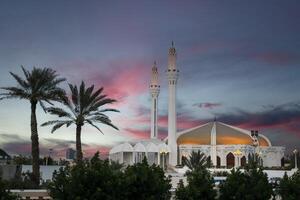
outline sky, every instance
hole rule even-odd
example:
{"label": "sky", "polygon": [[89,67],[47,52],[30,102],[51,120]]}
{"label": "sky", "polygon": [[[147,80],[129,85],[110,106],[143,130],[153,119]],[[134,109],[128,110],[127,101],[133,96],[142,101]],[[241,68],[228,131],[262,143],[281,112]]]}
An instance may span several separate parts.
{"label": "sky", "polygon": [[[119,128],[119,132],[104,125],[99,126],[105,132],[104,136],[92,127],[87,126],[83,128],[82,138],[84,155],[89,156],[99,150],[102,154],[106,154],[112,146],[121,142],[150,137],[150,104],[149,85],[152,63],[157,60],[161,90],[159,97],[159,137],[164,138],[167,134],[167,78],[166,74],[168,49],[174,41],[178,56],[178,67],[180,71],[177,90],[178,131],[183,130],[208,122],[216,117],[219,121],[250,130],[254,129],[267,136],[273,144],[286,146],[288,152],[295,148],[300,148],[300,43],[300,1],[296,0],[258,0],[206,1],[194,0],[180,1],[175,0],[133,1],[63,1],[59,0],[45,1],[33,1],[1,0],[0,5],[0,87],[17,85],[8,72],[12,72],[22,75],[21,65],[30,70],[34,67],[50,67],[68,81],[60,85],[68,91],[67,82],[78,85],[83,80],[89,85],[94,84],[96,88],[104,87],[104,93],[118,101],[115,105],[109,106],[119,109],[121,113],[110,113],[109,116]],[[30,104],[26,100],[4,100],[0,102],[0,147],[12,154],[29,155],[31,146],[30,139]],[[66,148],[75,146],[75,127],[62,128],[51,135],[51,127],[39,127],[40,149],[42,155],[48,155],[50,147],[55,157],[64,157]],[[38,108],[37,115],[39,124],[54,118]]]}

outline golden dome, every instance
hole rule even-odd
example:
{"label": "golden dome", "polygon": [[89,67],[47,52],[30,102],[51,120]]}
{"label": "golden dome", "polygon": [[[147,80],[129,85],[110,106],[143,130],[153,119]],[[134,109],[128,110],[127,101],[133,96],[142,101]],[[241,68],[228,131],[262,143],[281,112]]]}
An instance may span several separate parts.
{"label": "golden dome", "polygon": [[[180,145],[211,145],[211,134],[214,124],[215,123],[216,133],[216,145],[253,145],[253,140],[250,131],[235,127],[220,122],[211,122],[191,129],[178,133],[177,144]],[[270,142],[263,134],[258,136],[259,146],[271,146]]]}

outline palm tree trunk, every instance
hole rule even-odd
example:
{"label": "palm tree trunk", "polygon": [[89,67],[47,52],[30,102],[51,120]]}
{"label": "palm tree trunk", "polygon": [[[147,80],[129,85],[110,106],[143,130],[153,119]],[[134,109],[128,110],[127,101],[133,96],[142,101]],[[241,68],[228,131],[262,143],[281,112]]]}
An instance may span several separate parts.
{"label": "palm tree trunk", "polygon": [[82,156],[81,140],[81,125],[77,125],[76,130],[76,156],[77,162],[81,162],[82,160],[83,154]]}
{"label": "palm tree trunk", "polygon": [[37,186],[39,185],[40,177],[39,157],[39,142],[37,126],[36,111],[36,109],[37,101],[31,101],[31,133],[32,149],[31,147],[32,153],[32,164],[33,180],[36,184]]}

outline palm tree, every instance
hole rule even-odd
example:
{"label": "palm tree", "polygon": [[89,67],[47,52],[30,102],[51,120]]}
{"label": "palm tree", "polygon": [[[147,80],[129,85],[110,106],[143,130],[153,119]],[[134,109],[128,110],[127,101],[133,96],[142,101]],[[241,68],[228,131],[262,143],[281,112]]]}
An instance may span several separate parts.
{"label": "palm tree", "polygon": [[210,162],[207,158],[204,153],[200,152],[201,151],[195,152],[193,151],[189,157],[190,158],[184,157],[183,156],[182,161],[183,165],[186,165],[189,169],[193,171],[193,170],[200,169],[204,169],[210,166],[211,163]]}
{"label": "palm tree", "polygon": [[52,105],[51,101],[61,101],[63,96],[65,96],[64,90],[58,87],[58,84],[66,80],[63,78],[58,78],[58,74],[53,70],[49,68],[34,68],[30,71],[26,70],[22,65],[22,69],[25,79],[11,72],[10,73],[15,80],[17,81],[18,85],[14,87],[0,87],[7,92],[0,94],[0,100],[5,99],[24,99],[29,101],[31,105],[31,133],[32,149],[31,147],[32,155],[32,169],[34,181],[38,186],[39,182],[40,176],[39,167],[39,142],[37,126],[36,109],[38,102],[44,110],[46,109],[44,102],[48,103]]}
{"label": "palm tree", "polygon": [[58,116],[60,118],[64,118],[61,120],[55,120],[46,122],[42,124],[42,126],[53,125],[51,133],[52,133],[61,127],[65,125],[68,127],[73,124],[77,125],[76,126],[76,156],[77,162],[82,161],[81,135],[81,129],[84,124],[89,124],[95,128],[103,134],[102,130],[94,123],[101,123],[109,126],[117,130],[119,129],[114,125],[112,123],[108,116],[103,113],[108,112],[119,112],[118,110],[109,108],[103,109],[99,109],[107,104],[110,104],[116,102],[114,99],[106,98],[107,96],[102,94],[103,90],[103,87],[95,91],[94,90],[94,84],[90,87],[86,88],[84,82],[82,82],[79,89],[74,85],[69,84],[71,95],[70,99],[65,96],[64,104],[68,110],[56,107],[51,107],[46,110],[51,114]]}

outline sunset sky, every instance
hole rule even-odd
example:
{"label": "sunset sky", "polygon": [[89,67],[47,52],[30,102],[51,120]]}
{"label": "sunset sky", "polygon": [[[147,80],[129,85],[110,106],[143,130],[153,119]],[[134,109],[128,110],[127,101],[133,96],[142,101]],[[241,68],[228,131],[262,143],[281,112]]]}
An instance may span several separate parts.
{"label": "sunset sky", "polygon": [[[83,129],[82,138],[84,152],[87,157],[99,150],[105,153],[114,145],[124,141],[150,137],[150,98],[148,89],[152,64],[156,60],[159,68],[161,88],[159,99],[159,137],[164,138],[167,132],[167,84],[166,73],[168,49],[173,39],[178,53],[178,67],[180,71],[177,102],[178,114],[178,129],[182,130],[202,124],[216,117],[219,121],[251,130],[256,129],[270,139],[273,145],[284,145],[290,150],[300,146],[300,0],[266,0],[198,1],[159,1],[63,1],[59,0],[45,1],[25,1],[3,0],[0,4],[0,86],[13,86],[17,84],[9,74],[10,71],[21,75],[21,64],[28,69],[34,67],[49,67],[54,69],[71,84],[78,84],[83,80],[89,84],[94,84],[98,87],[104,86],[104,92],[119,101],[112,107],[120,109],[120,113],[113,113],[109,115],[121,131],[117,131],[100,124],[106,135],[99,134],[96,129],[87,126]],[[23,100],[2,100],[0,104],[0,147],[12,154],[30,155],[30,104]],[[75,126],[67,128],[63,128],[51,135],[50,128],[39,127],[41,154],[47,154],[49,148],[54,149],[54,153],[57,157],[65,155],[64,151],[68,146],[75,147]],[[53,118],[38,108],[38,124]],[[67,83],[60,85],[67,89]]]}

